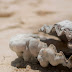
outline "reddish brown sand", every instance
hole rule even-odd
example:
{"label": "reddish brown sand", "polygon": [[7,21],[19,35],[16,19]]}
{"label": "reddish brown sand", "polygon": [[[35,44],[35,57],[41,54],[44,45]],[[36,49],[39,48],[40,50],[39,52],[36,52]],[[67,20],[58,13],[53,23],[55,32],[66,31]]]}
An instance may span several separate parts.
{"label": "reddish brown sand", "polygon": [[[46,68],[42,68],[39,64],[38,62],[38,64],[32,63],[33,64],[29,63],[23,62],[23,60],[18,59],[16,54],[14,53],[16,52],[11,51],[9,47],[9,41],[11,37],[17,34],[24,33],[32,33],[39,34],[38,30],[42,25],[47,24],[47,25],[54,24],[60,21],[65,20],[67,19],[72,21],[72,0],[0,0],[0,72],[72,72],[72,69],[69,69],[60,65],[55,67],[54,67],[50,65]],[[15,67],[17,66],[21,67],[19,68]],[[9,8],[7,11],[8,6]]]}

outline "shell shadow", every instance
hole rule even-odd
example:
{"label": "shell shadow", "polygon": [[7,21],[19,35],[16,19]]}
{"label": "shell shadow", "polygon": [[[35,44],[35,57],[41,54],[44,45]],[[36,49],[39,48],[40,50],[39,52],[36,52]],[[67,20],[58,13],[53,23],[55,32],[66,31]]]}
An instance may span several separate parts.
{"label": "shell shadow", "polygon": [[49,64],[48,67],[43,68],[43,67],[40,66],[39,62],[35,63],[29,62],[24,61],[22,58],[19,58],[15,59],[15,60],[11,62],[11,65],[18,68],[18,69],[21,68],[26,68],[28,64],[30,66],[32,70],[39,70],[39,72],[62,72],[60,71],[71,72],[72,70],[72,69],[70,69],[61,65],[55,66],[53,66]]}

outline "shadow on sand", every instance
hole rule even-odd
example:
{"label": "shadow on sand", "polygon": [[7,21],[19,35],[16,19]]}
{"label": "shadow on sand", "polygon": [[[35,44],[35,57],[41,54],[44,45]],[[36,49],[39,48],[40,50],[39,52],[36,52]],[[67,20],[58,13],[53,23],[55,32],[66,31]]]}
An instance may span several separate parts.
{"label": "shadow on sand", "polygon": [[60,71],[67,72],[71,72],[72,70],[72,69],[66,68],[68,67],[63,67],[62,65],[54,66],[54,67],[49,64],[48,67],[43,68],[43,67],[40,66],[39,62],[35,63],[29,62],[25,62],[22,58],[19,58],[15,59],[15,60],[11,62],[11,65],[18,68],[26,68],[28,64],[31,68],[31,69],[35,70],[39,70],[41,72],[62,72]]}

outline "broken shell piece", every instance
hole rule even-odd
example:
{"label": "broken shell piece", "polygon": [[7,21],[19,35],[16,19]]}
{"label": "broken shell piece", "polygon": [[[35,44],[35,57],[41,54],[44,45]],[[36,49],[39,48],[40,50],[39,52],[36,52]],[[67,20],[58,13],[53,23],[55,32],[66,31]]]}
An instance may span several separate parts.
{"label": "broken shell piece", "polygon": [[41,66],[43,67],[47,67],[49,63],[53,66],[58,66],[56,65],[63,64],[61,65],[65,66],[69,68],[72,68],[72,56],[68,59],[66,59],[66,58],[62,51],[58,53],[56,50],[55,46],[52,44],[47,48],[42,48],[39,53],[37,58],[40,63]]}
{"label": "broken shell piece", "polygon": [[50,26],[45,25],[42,27],[41,28],[39,31],[52,35],[59,37],[62,41],[66,42],[71,40],[72,38],[72,22],[68,20],[66,20],[61,22],[60,22],[53,25],[48,25]]}
{"label": "broken shell piece", "polygon": [[41,48],[47,47],[47,44],[40,41],[40,37],[38,35],[34,34],[21,34],[17,35],[15,37],[11,38],[11,41],[10,39],[9,45],[12,51],[13,49],[14,53],[15,51],[19,58],[20,57],[24,58],[25,61],[29,61],[37,57],[39,52]]}

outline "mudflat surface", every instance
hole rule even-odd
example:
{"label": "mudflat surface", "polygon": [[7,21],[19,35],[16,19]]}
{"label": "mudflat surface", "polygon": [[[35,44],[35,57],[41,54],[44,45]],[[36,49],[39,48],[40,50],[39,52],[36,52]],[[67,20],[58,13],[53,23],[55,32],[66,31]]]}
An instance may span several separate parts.
{"label": "mudflat surface", "polygon": [[[34,64],[36,63],[29,63],[23,62],[23,60],[17,58],[17,56],[14,52],[10,50],[9,45],[9,41],[11,37],[17,35],[15,34],[26,33],[32,33],[39,34],[38,29],[45,24],[50,25],[50,24],[54,24],[58,22],[63,20],[67,20],[67,19],[72,21],[72,0],[0,0],[0,72],[72,72],[72,69],[69,69],[60,65],[55,67],[54,67],[50,65],[46,68],[42,68],[39,64],[40,63]],[[19,68],[15,67],[17,66],[21,67]]]}

